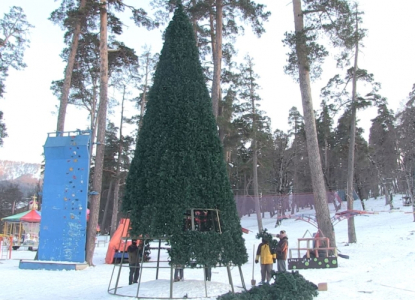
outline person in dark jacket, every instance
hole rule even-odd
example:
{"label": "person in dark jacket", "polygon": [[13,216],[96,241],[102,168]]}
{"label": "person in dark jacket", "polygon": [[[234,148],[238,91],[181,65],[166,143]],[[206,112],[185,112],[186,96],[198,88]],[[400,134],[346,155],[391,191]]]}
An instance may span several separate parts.
{"label": "person in dark jacket", "polygon": [[276,236],[280,239],[276,247],[277,264],[277,268],[278,272],[286,272],[286,264],[288,249],[288,238],[285,230],[281,230],[279,235]]}
{"label": "person in dark jacket", "polygon": [[265,282],[269,283],[271,278],[271,273],[273,265],[275,261],[276,256],[275,255],[271,249],[269,243],[266,239],[263,238],[257,249],[255,263],[258,263],[260,258],[261,264],[261,280],[260,285],[265,283]]}
{"label": "person in dark jacket", "polygon": [[134,284],[132,283],[137,283],[140,271],[140,253],[139,249],[140,249],[137,245],[137,240],[133,239],[131,245],[127,248],[129,264],[130,271],[129,274],[129,285]]}

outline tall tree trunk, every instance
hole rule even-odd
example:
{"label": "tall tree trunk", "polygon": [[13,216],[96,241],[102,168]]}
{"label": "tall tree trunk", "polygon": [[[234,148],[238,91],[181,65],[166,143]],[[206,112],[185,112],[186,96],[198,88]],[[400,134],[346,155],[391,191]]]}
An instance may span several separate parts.
{"label": "tall tree trunk", "polygon": [[[71,84],[71,79],[77,51],[79,39],[79,36],[81,32],[81,21],[79,17],[78,17],[73,31],[71,47],[70,53],[69,53],[67,65],[65,71],[65,76],[61,94],[60,104],[57,123],[57,132],[63,132],[64,130],[66,112],[69,95],[70,88]],[[79,7],[79,12],[85,8],[87,0],[81,0]]]}
{"label": "tall tree trunk", "polygon": [[212,102],[213,112],[216,119],[219,111],[220,89],[221,72],[222,50],[222,31],[223,13],[222,0],[216,0],[216,27],[215,44],[216,48],[211,50],[214,51],[215,49],[215,54],[213,55],[214,61],[213,79],[212,86]]}
{"label": "tall tree trunk", "polygon": [[390,209],[393,209],[393,205],[391,196],[391,192],[390,185],[389,185],[387,180],[385,177],[384,182],[384,186],[385,192],[384,190],[385,196],[385,205],[390,205]]}
{"label": "tall tree trunk", "polygon": [[[334,229],[330,219],[330,215],[327,202],[327,198],[319,151],[316,127],[312,101],[310,80],[309,73],[309,65],[307,57],[307,52],[306,45],[299,39],[297,39],[296,50],[299,63],[299,77],[306,134],[307,146],[312,182],[315,205],[316,215],[318,226],[324,235],[330,239],[330,245],[336,248]],[[303,34],[304,25],[303,20],[303,13],[301,7],[301,0],[293,0],[293,10],[294,14],[295,30],[297,34]]]}
{"label": "tall tree trunk", "polygon": [[107,8],[105,0],[101,0],[100,15],[100,100],[98,112],[96,156],[92,188],[93,193],[90,198],[90,218],[88,223],[87,238],[86,261],[91,267],[93,264],[93,257],[95,246],[96,229],[98,224],[98,220],[100,203],[100,197],[102,186],[103,163],[104,159],[105,137],[106,126],[107,104],[108,76],[108,60],[107,37]]}
{"label": "tall tree trunk", "polygon": [[[297,169],[298,161],[296,158],[297,152],[298,143],[295,143],[294,146],[294,151],[293,172],[293,189],[292,191],[294,194],[292,198],[291,207],[291,214],[294,214],[297,208],[297,213],[299,209],[296,197],[297,198],[295,194],[299,192],[297,189],[297,186],[299,186],[298,181],[298,173]],[[295,136],[297,136],[297,125],[295,125]]]}
{"label": "tall tree trunk", "polygon": [[[146,61],[145,74],[145,78],[143,94],[140,108],[140,112],[139,129],[140,130],[142,126],[143,118],[145,110],[147,99],[146,94],[147,96],[148,80],[149,71],[150,63],[150,52],[148,51],[146,55]],[[122,120],[121,123],[122,125]]]}
{"label": "tall tree trunk", "polygon": [[110,235],[111,233],[111,237],[115,231],[117,227],[118,222],[119,204],[119,191],[120,183],[121,165],[122,161],[123,139],[123,124],[124,116],[123,118],[124,108],[124,104],[126,91],[126,87],[124,86],[123,96],[121,104],[121,112],[119,132],[119,139],[118,154],[116,174],[115,177],[116,177],[114,191],[114,195],[113,208],[111,222]]}
{"label": "tall tree trunk", "polygon": [[97,94],[95,86],[95,84],[94,83],[93,91],[93,95],[92,99],[90,116],[91,120],[90,124],[91,128],[91,138],[90,157],[90,164],[92,161],[93,154],[94,152],[94,148],[97,129],[96,107],[97,101]]}
{"label": "tall tree trunk", "polygon": [[407,186],[407,195],[409,196],[412,203],[413,213],[414,223],[415,221],[415,204],[414,193],[414,189],[412,175],[412,167],[408,172],[405,165],[403,165],[404,172]]}
{"label": "tall tree trunk", "polygon": [[406,178],[408,186],[408,192],[410,196],[412,203],[413,213],[413,217],[415,223],[415,204],[414,193],[413,188],[410,182],[409,176],[406,177]]}
{"label": "tall tree trunk", "polygon": [[[209,12],[209,16],[210,34],[211,41],[212,55],[213,62],[215,65],[216,57],[216,43],[215,30],[215,26],[214,24],[215,20],[215,16],[213,10],[210,10]],[[210,5],[213,6],[214,0],[210,0]]]}
{"label": "tall tree trunk", "polygon": [[114,183],[114,180],[111,180],[110,183],[107,194],[107,197],[104,210],[103,216],[101,222],[101,231],[104,231],[105,233],[106,222],[107,224],[106,218],[107,220],[108,209],[112,193],[112,187]]}
{"label": "tall tree trunk", "polygon": [[[388,184],[386,179],[381,169],[376,161],[369,155],[368,154],[368,159],[369,159],[376,169],[378,177],[380,188],[381,186],[381,194],[383,189],[383,191],[385,195],[385,205],[391,204],[390,203],[390,197]],[[393,208],[392,205],[391,208]]]}
{"label": "tall tree trunk", "polygon": [[[357,74],[358,50],[358,39],[356,36],[355,55],[353,74],[352,98],[351,109],[351,116],[350,137],[349,144],[348,163],[347,186],[347,210],[353,210],[354,194],[353,195],[354,171],[354,161],[355,147],[356,125],[356,104]],[[348,239],[349,243],[356,243],[357,241],[354,218],[353,216],[348,219]],[[358,20],[356,15],[356,34],[357,36],[358,24]]]}
{"label": "tall tree trunk", "polygon": [[[196,46],[199,47],[198,43],[197,26],[197,20],[194,13],[193,13],[191,17],[191,19],[194,35],[196,43]],[[196,0],[192,0],[191,2],[193,7],[197,6],[196,5]]]}
{"label": "tall tree trunk", "polygon": [[[329,177],[330,179],[329,169],[328,150],[329,145],[327,137],[325,137],[324,140],[324,162],[325,160],[324,167],[324,176],[328,192],[332,192],[332,187],[331,189],[330,184]],[[339,203],[338,205],[337,200],[335,196],[333,199],[333,205],[335,209],[336,213],[337,212],[341,209],[341,203]],[[362,199],[362,205],[364,208],[364,203]]]}
{"label": "tall tree trunk", "polygon": [[255,106],[255,99],[252,94],[254,93],[252,83],[251,85],[250,92],[252,97],[251,98],[252,111],[253,133],[253,175],[254,198],[254,201],[257,218],[258,228],[258,232],[262,232],[263,228],[261,212],[261,208],[260,204],[258,186],[258,176],[257,167],[258,163],[257,152],[257,124]]}
{"label": "tall tree trunk", "polygon": [[[325,173],[327,177],[328,179],[329,177],[329,169],[328,152],[328,142],[327,137],[325,137],[324,142],[324,154],[325,168]],[[329,182],[327,182],[328,187],[329,186]]]}
{"label": "tall tree trunk", "polygon": [[[413,200],[414,202],[413,196],[413,192],[411,184],[411,180],[410,175],[409,177],[406,173],[405,176],[406,181],[407,189],[406,187],[407,193],[407,194],[410,198],[412,203]],[[415,219],[415,214],[414,217]]]}
{"label": "tall tree trunk", "polygon": [[117,228],[118,223],[119,205],[119,195],[120,183],[120,179],[118,176],[115,180],[114,193],[113,210],[111,218],[110,235],[111,236],[112,236]]}

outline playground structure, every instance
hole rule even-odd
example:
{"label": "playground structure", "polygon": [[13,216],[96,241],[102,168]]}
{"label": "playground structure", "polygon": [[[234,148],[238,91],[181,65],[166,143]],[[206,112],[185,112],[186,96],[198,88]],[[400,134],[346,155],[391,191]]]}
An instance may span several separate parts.
{"label": "playground structure", "polygon": [[[169,260],[170,241],[170,237],[134,237],[129,235],[130,225],[129,218],[121,219],[120,223],[109,244],[106,259],[107,264],[113,263],[114,265],[108,288],[108,293],[115,295],[139,298],[168,299],[182,299],[184,296],[174,296],[173,281],[174,283],[173,272],[176,266]],[[129,271],[127,247],[131,244],[131,239],[136,239],[142,252],[140,256],[146,258],[146,251],[150,250],[157,250],[157,260],[151,260],[151,258],[140,260],[140,273],[137,288],[135,294],[126,294],[126,289],[122,289],[123,285],[120,280],[123,269]],[[185,211],[183,221],[183,231],[203,231],[201,232],[213,231],[221,233],[219,209],[210,209],[192,208]],[[170,287],[168,295],[160,295],[156,297],[147,297],[140,294],[141,280],[145,269],[156,268],[156,274],[155,279],[159,280],[159,269],[170,269]],[[199,269],[203,271],[205,297],[211,297],[214,295],[208,295],[206,271],[207,267],[199,264],[197,261],[193,261],[186,265],[183,268]],[[227,265],[218,265],[214,268],[226,268],[231,289],[234,293],[234,286],[232,278],[231,268],[236,266],[229,264]],[[238,266],[239,273],[243,287],[246,291],[246,289],[241,266]],[[191,295],[184,298],[193,298]],[[162,241],[166,246],[162,246]],[[123,253],[118,256],[117,253]],[[166,291],[160,291],[161,294]],[[200,298],[200,295],[194,298]]]}
{"label": "playground structure", "polygon": [[[40,211],[36,210],[37,205],[32,204],[30,210],[7,217],[1,219],[4,221],[3,235],[12,237],[12,248],[15,250],[19,249],[19,247],[26,247],[30,250],[35,250],[38,248],[39,240],[39,227],[41,219],[41,215]],[[33,196],[33,202],[35,203],[37,197]]]}
{"label": "playground structure", "polygon": [[40,224],[40,237],[38,251],[38,260],[30,261],[20,260],[19,269],[77,270],[85,267],[85,255],[88,188],[90,164],[90,131],[78,131],[49,133],[44,147],[45,163],[42,205],[42,216]]}
{"label": "playground structure", "polygon": [[[372,212],[370,212],[358,210],[347,210],[339,212],[338,212],[333,215],[330,219],[331,222],[333,226],[344,220],[348,219],[352,217],[364,215],[375,214]],[[276,225],[275,227],[279,226],[282,220],[286,219],[290,219],[301,220],[306,222],[312,225],[318,229],[318,225],[316,217],[314,214],[306,214],[302,213],[300,214],[289,214],[277,217]]]}
{"label": "playground structure", "polygon": [[90,153],[90,131],[75,131],[73,132],[63,132],[49,133],[44,147],[45,159],[45,165],[41,228],[40,227],[41,236],[38,254],[39,260],[50,261],[79,262],[85,262],[85,251],[87,216],[87,207]]}
{"label": "playground structure", "polygon": [[118,226],[116,230],[109,241],[105,262],[107,264],[120,263],[121,259],[128,260],[128,253],[125,251],[131,243],[131,241],[122,237],[127,237],[130,226],[130,220],[126,218],[122,218],[120,221]]}
{"label": "playground structure", "polygon": [[13,237],[8,235],[0,234],[0,260],[3,259],[11,259]]}
{"label": "playground structure", "polygon": [[[337,252],[336,247],[330,247],[330,242],[329,238],[323,236],[322,232],[319,230],[310,237],[305,237],[308,232],[311,235],[308,230],[307,230],[303,237],[298,239],[298,248],[290,248],[289,252],[288,265],[288,269],[293,270],[299,269],[320,268],[337,268],[338,266]],[[297,253],[297,257],[293,258],[293,251]]]}
{"label": "playground structure", "polygon": [[[308,238],[305,237],[308,231],[307,230],[303,237],[298,239],[298,247],[290,249],[288,261],[288,269],[328,268],[337,268],[338,264],[337,255],[348,259],[347,255],[337,254],[337,247],[330,247],[330,242],[329,238],[325,237],[318,227],[316,216],[309,214],[297,214],[295,215],[288,215],[281,217],[284,219],[292,218],[304,221],[312,225],[319,230]],[[333,226],[342,221],[352,217],[371,214],[369,212],[357,210],[347,210],[340,212],[338,212],[331,217],[331,222]],[[297,257],[293,257],[293,251],[297,251]],[[278,223],[278,217],[277,219],[277,225]]]}
{"label": "playground structure", "polygon": [[[279,194],[271,195],[261,195],[259,198],[261,208],[261,212],[270,212],[271,217],[276,214],[280,217],[284,217],[288,211],[292,214],[297,213],[301,207],[303,209],[308,207],[312,209],[314,205],[314,197],[313,193],[290,193],[292,194],[278,195]],[[234,196],[237,207],[239,217],[251,214],[255,212],[255,204],[253,195],[236,195]],[[336,211],[340,210],[344,200],[342,197],[343,193],[340,189],[339,191],[328,191],[326,192],[328,203],[331,203],[335,207]],[[358,199],[358,195],[354,192],[355,199]]]}

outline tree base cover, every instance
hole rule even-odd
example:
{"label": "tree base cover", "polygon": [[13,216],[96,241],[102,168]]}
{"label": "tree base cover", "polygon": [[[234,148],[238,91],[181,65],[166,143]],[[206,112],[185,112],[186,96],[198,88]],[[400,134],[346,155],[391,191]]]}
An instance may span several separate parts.
{"label": "tree base cover", "polygon": [[324,257],[298,258],[294,258],[288,259],[288,269],[314,269],[333,268],[337,268],[338,266],[337,256],[331,256],[329,257]]}
{"label": "tree base cover", "polygon": [[250,290],[239,293],[229,293],[222,295],[217,298],[219,300],[310,300],[318,296],[318,287],[313,283],[305,279],[298,271],[286,272],[278,272],[272,271],[272,277],[274,280],[274,284],[264,284],[260,286],[253,286]]}

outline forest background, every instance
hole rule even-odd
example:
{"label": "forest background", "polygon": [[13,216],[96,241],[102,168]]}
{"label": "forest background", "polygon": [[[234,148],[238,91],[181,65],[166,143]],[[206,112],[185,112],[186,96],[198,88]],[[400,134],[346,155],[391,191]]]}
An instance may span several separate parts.
{"label": "forest background", "polygon": [[[284,33],[293,30],[292,4],[270,0],[257,2],[266,5],[264,12],[271,11],[268,21],[263,20],[264,33],[258,39],[252,32],[250,22],[239,20],[237,11],[235,20],[238,26],[245,26],[245,36],[235,35],[224,26],[224,49],[237,51],[231,55],[223,55],[222,96],[218,121],[234,195],[253,195],[253,172],[252,156],[253,120],[257,119],[258,153],[258,185],[262,195],[312,193],[302,114],[299,84],[283,72],[289,49],[283,46]],[[412,77],[409,72],[414,69],[414,62],[409,59],[415,48],[407,25],[412,1],[402,1],[408,9],[402,10],[402,6],[367,0],[359,2],[359,9],[364,12],[363,27],[369,29],[359,61],[360,68],[367,69],[382,86],[378,92],[388,102],[358,111],[358,129],[356,138],[355,189],[361,199],[383,195],[385,191],[405,193],[413,189],[413,131]],[[26,69],[17,71],[10,69],[5,85],[6,89],[1,105],[8,134],[0,151],[0,159],[42,163],[42,146],[46,138],[46,133],[54,131],[56,126],[58,99],[50,88],[52,81],[61,80],[66,63],[58,56],[65,47],[62,30],[47,19],[52,11],[59,7],[59,2],[44,1],[42,7],[32,1],[19,0],[12,3],[23,8],[29,22],[34,25],[29,36],[31,43],[25,54]],[[127,26],[116,39],[129,47],[132,60],[137,55],[136,71],[127,85],[121,75],[110,78],[110,114],[107,128],[103,188],[99,222],[104,232],[114,230],[110,223],[114,201],[122,198],[122,188],[136,138],[143,100],[143,91],[149,88],[151,80],[145,82],[145,67],[152,71],[157,60],[156,53],[161,47],[165,23],[150,31],[135,27],[127,10],[119,16]],[[350,115],[347,105],[326,102],[326,106],[321,106],[320,91],[335,74],[345,75],[346,70],[335,69],[334,50],[322,67],[322,76],[311,84],[327,191],[346,190],[348,142]],[[90,114],[86,112],[84,99],[75,93],[70,94],[73,102],[78,102],[78,107],[70,105],[65,130],[85,129],[90,127]],[[202,61],[207,70],[207,85],[211,86],[212,56],[208,48],[201,50]],[[155,19],[147,1],[131,1],[130,5],[140,5],[149,12],[148,18]],[[124,128],[122,154],[118,155],[120,128]],[[120,108],[124,98],[125,102],[123,125],[120,127]],[[0,7],[1,15],[10,9],[10,3],[1,2]],[[26,196],[11,195],[5,210],[9,210],[11,202]],[[371,88],[362,86],[360,93],[364,97]],[[209,31],[199,36],[209,44]],[[121,188],[114,198],[114,184]],[[121,173],[115,178],[116,171],[121,162]],[[93,79],[91,81],[89,96],[93,93]],[[250,76],[256,73],[260,78]]]}

